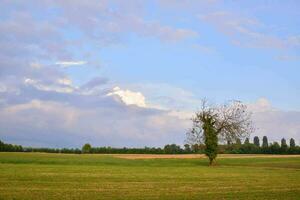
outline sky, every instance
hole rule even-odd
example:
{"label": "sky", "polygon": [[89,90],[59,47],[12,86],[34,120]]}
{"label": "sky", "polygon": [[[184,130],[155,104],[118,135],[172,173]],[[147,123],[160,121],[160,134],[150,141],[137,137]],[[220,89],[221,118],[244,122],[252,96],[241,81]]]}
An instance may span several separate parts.
{"label": "sky", "polygon": [[6,142],[36,147],[80,147],[87,142],[95,146],[131,147],[160,146],[170,143],[184,144],[185,134],[191,126],[190,119],[201,104],[201,99],[205,98],[216,104],[221,104],[231,100],[239,100],[246,104],[252,115],[255,131],[251,136],[268,136],[270,141],[294,138],[299,145],[300,139],[300,7],[299,1],[293,0],[282,1],[276,0],[251,1],[191,0],[97,0],[82,1],[78,0],[43,0],[39,1],[27,0],[0,0],[0,139]]}

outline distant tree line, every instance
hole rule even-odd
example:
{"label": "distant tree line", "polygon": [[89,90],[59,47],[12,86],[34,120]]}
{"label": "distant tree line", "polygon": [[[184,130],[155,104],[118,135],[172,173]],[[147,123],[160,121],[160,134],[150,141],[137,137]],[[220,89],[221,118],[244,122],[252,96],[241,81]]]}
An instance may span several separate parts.
{"label": "distant tree line", "polygon": [[282,138],[280,144],[277,142],[269,143],[268,140],[267,136],[264,136],[261,144],[259,137],[255,136],[253,140],[253,143],[250,143],[249,138],[246,138],[246,139],[242,145],[241,140],[237,140],[234,144],[221,145],[219,150],[221,154],[222,153],[243,154],[300,154],[300,147],[295,145],[295,141],[292,137],[289,141],[289,146],[287,143],[286,139]]}
{"label": "distant tree line", "polygon": [[[183,154],[204,153],[205,148],[204,144],[186,144],[182,147],[178,145],[174,144],[168,144],[164,146],[164,148],[147,147],[141,148],[130,148],[122,147],[124,148],[104,147],[93,147],[89,144],[84,144],[82,149],[76,148],[43,148],[23,147],[20,145],[6,144],[0,140],[0,152],[35,152],[58,153],[62,153],[79,154],[83,153],[98,154]],[[300,147],[295,145],[295,141],[292,137],[288,142],[283,138],[279,144],[278,142],[268,143],[268,138],[264,136],[261,144],[259,137],[255,136],[252,144],[247,137],[243,143],[238,139],[235,143],[231,143],[223,144],[218,145],[218,153],[223,154],[300,154]]]}
{"label": "distant tree line", "polygon": [[22,146],[20,145],[7,144],[3,142],[0,139],[0,152],[23,152],[24,150]]}
{"label": "distant tree line", "polygon": [[38,148],[28,147],[24,147],[20,145],[9,144],[5,143],[0,140],[0,152],[37,152],[54,153],[78,153],[78,154],[82,153],[81,149],[75,148],[77,149],[69,148],[71,149],[65,148],[60,148],[62,149],[54,148]]}
{"label": "distant tree line", "polygon": [[[262,145],[258,136],[253,137],[253,143],[250,142],[249,138],[246,138],[244,142],[242,143],[240,139],[237,139],[235,143],[231,143],[227,142],[227,144],[223,144],[219,145],[218,149],[218,153],[223,154],[300,154],[300,147],[295,145],[295,141],[292,137],[289,141],[289,146],[287,143],[286,139],[282,138],[280,144],[278,142],[268,143],[268,139],[265,135],[262,140]],[[205,146],[201,144],[195,144],[193,145],[189,145],[190,150],[191,148],[191,153],[195,153],[196,152],[200,153],[204,152]]]}

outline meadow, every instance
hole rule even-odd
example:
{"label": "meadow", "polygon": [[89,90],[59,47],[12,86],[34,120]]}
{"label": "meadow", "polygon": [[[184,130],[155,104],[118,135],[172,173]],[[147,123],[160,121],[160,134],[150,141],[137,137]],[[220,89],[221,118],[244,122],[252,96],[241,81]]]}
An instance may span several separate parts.
{"label": "meadow", "polygon": [[0,153],[0,199],[109,199],[235,199],[300,199],[300,156],[257,156],[253,155],[247,156],[240,155],[220,156],[217,160],[217,166],[208,167],[208,160],[203,156],[160,157],[126,155],[125,157],[121,155],[65,154],[30,153]]}

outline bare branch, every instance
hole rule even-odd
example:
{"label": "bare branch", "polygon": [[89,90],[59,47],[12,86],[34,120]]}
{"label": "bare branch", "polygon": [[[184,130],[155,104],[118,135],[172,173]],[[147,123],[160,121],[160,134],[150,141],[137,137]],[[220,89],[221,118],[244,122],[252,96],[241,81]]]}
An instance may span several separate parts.
{"label": "bare branch", "polygon": [[194,143],[201,143],[203,140],[203,124],[207,122],[208,120],[212,120],[216,133],[218,136],[219,140],[234,141],[238,138],[240,139],[248,137],[253,132],[254,128],[252,127],[251,114],[250,112],[247,112],[247,106],[243,104],[239,101],[231,101],[223,105],[218,106],[210,104],[208,102],[205,98],[202,102],[201,108],[195,115],[192,119],[193,123],[193,127],[187,134],[187,140],[190,144]]}

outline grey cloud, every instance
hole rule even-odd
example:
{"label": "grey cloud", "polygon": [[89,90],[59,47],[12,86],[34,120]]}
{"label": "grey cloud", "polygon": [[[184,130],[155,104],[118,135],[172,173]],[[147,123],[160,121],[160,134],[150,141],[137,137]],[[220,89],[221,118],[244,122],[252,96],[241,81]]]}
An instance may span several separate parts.
{"label": "grey cloud", "polygon": [[256,135],[262,137],[265,135],[272,141],[278,141],[283,137],[287,139],[292,138],[296,139],[298,141],[300,138],[300,111],[287,111],[274,108],[268,99],[264,98],[260,98],[255,102],[248,105],[248,109],[253,113],[253,122],[256,129],[252,136]]}
{"label": "grey cloud", "polygon": [[238,45],[241,45],[249,47],[255,47],[278,48],[284,48],[284,42],[280,39],[270,35],[266,35],[256,30],[262,25],[257,20],[246,18],[241,17],[243,16],[236,16],[235,14],[227,12],[215,12],[202,16],[198,16],[203,20],[212,24],[220,31],[229,36],[233,42]]}
{"label": "grey cloud", "polygon": [[181,12],[196,13],[194,12],[198,13],[205,10],[208,10],[217,4],[221,0],[200,0],[202,1],[194,0],[158,0],[158,5],[165,9],[170,9],[174,10],[174,9]]}
{"label": "grey cloud", "polygon": [[[76,88],[71,85],[68,87],[74,87],[74,92],[59,92],[56,87],[65,87],[67,86],[54,81],[59,78],[61,74],[54,74],[50,78],[30,79],[27,83],[23,81],[17,82],[15,75],[10,78],[6,77],[5,84],[11,87],[16,84],[15,88],[19,91],[14,93],[12,89],[1,92],[0,97],[0,138],[8,142],[16,143],[27,145],[58,147],[79,147],[85,142],[90,142],[94,145],[129,146],[155,146],[173,142],[180,143],[184,141],[184,135],[188,122],[171,115],[166,111],[156,109],[142,108],[133,105],[127,106],[115,96],[107,96],[108,90],[103,87],[92,93],[85,93],[86,90],[90,90],[99,85],[107,83],[105,79],[98,77],[85,84],[83,88]],[[43,72],[44,68],[34,69]],[[48,89],[41,87],[46,86]]]}
{"label": "grey cloud", "polygon": [[[55,35],[57,27],[64,28],[77,28],[77,30],[84,34],[84,39],[91,39],[101,43],[108,43],[123,40],[119,33],[128,32],[132,32],[144,36],[154,36],[164,41],[167,40],[178,41],[189,37],[193,37],[197,35],[194,31],[181,28],[175,28],[167,25],[163,25],[158,22],[147,21],[143,19],[145,12],[144,3],[140,1],[130,1],[125,3],[122,1],[108,1],[104,0],[100,1],[72,1],[64,0],[62,1],[48,1],[44,2],[28,1],[22,5],[21,3],[11,2],[12,3],[6,2],[8,8],[18,4],[24,8],[17,11],[22,13],[22,15],[28,15],[32,10],[36,11],[39,9],[49,14],[51,21],[47,25],[44,21],[44,27],[40,30],[49,30],[48,36],[45,32],[46,37],[59,37],[60,35]],[[55,8],[60,11],[59,17],[51,16],[51,12],[48,11]],[[24,18],[25,24],[30,25],[31,20]],[[35,30],[38,39],[43,34],[37,34],[39,30]],[[28,40],[32,38],[30,32],[24,32],[29,34]],[[36,26],[28,26],[33,28]]]}
{"label": "grey cloud", "polygon": [[272,141],[280,141],[282,137],[283,138],[288,139],[292,138],[296,139],[298,144],[299,144],[300,134],[300,112],[296,111],[267,111],[263,112],[260,112],[254,113],[253,118],[254,118],[254,122],[257,128],[256,135],[260,136],[261,137],[265,135]]}
{"label": "grey cloud", "polygon": [[234,13],[228,12],[213,12],[208,14],[199,16],[200,19],[209,23],[216,27],[216,29],[228,36],[233,43],[233,44],[244,47],[255,48],[271,48],[280,49],[295,48],[299,47],[299,36],[291,36],[286,38],[282,38],[275,35],[269,34],[270,31],[267,25],[264,24],[256,19],[245,17]]}
{"label": "grey cloud", "polygon": [[[2,35],[0,41],[6,48],[1,50],[1,55],[16,56],[22,56],[28,59],[39,58],[51,58],[53,59],[63,57],[70,57],[69,52],[65,49],[64,40],[62,36],[59,32],[56,25],[48,21],[42,21],[34,18],[30,12],[21,11],[19,12],[13,12],[6,20],[2,20],[0,24],[0,28]],[[58,47],[53,50],[54,45]]]}
{"label": "grey cloud", "polygon": [[95,87],[103,85],[107,83],[108,81],[108,79],[103,77],[96,77],[92,79],[80,87],[83,89],[93,89]]}
{"label": "grey cloud", "polygon": [[186,124],[177,118],[171,116],[167,113],[156,110],[149,109],[143,109],[132,106],[126,106],[119,104],[106,106],[101,98],[96,102],[97,106],[90,104],[90,98],[86,98],[87,102],[81,102],[81,104],[85,104],[85,108],[76,105],[82,98],[78,98],[73,104],[51,101],[33,100],[26,103],[13,105],[2,108],[0,116],[1,138],[14,142],[21,139],[20,143],[26,145],[32,145],[23,141],[32,141],[32,143],[39,143],[44,145],[60,147],[65,146],[81,146],[83,142],[90,142],[94,145],[130,146],[161,145],[172,142],[182,143]]}

